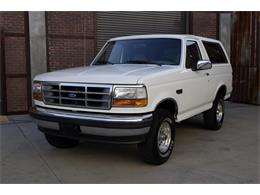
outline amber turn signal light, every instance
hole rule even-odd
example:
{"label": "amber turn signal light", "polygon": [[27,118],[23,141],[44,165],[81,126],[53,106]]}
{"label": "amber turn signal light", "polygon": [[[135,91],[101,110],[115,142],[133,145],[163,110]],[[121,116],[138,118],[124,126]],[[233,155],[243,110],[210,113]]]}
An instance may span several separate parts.
{"label": "amber turn signal light", "polygon": [[40,101],[42,101],[42,94],[39,92],[33,92],[33,99]]}
{"label": "amber turn signal light", "polygon": [[113,105],[118,106],[146,106],[148,102],[148,100],[146,99],[113,99]]}

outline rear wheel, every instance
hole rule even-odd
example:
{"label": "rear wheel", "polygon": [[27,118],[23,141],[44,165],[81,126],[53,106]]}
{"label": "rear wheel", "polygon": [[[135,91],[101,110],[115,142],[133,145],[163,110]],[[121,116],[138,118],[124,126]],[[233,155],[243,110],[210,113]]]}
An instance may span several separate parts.
{"label": "rear wheel", "polygon": [[213,103],[213,107],[209,110],[203,113],[204,119],[204,123],[206,128],[212,130],[219,130],[221,127],[223,123],[224,117],[224,101],[221,97],[217,96]]}
{"label": "rear wheel", "polygon": [[50,145],[51,145],[58,148],[71,148],[77,146],[79,143],[79,141],[74,139],[65,138],[52,135],[46,134],[45,135],[46,139]]}
{"label": "rear wheel", "polygon": [[152,164],[159,165],[167,161],[169,158],[173,150],[175,135],[175,131],[174,118],[172,114],[168,110],[164,109],[159,109],[155,111],[154,115],[154,119],[147,138],[145,142],[143,143],[138,144],[138,150],[140,155],[145,162]]}

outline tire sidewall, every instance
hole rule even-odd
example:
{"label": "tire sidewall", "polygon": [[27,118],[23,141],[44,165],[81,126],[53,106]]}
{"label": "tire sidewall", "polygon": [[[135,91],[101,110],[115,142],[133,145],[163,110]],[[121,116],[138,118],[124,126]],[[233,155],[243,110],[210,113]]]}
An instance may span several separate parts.
{"label": "tire sidewall", "polygon": [[[221,126],[222,126],[225,114],[225,108],[223,99],[222,99],[218,97],[215,101],[214,104],[214,110],[215,118],[215,122],[219,129]],[[217,120],[217,108],[219,103],[222,105],[223,113],[222,117],[220,121]]]}
{"label": "tire sidewall", "polygon": [[[154,148],[155,153],[156,151],[156,156],[163,160],[163,161],[168,159],[173,151],[175,139],[175,128],[174,119],[172,115],[171,117],[171,113],[166,110],[158,110],[157,114],[156,115],[155,122],[153,125],[151,130],[154,131],[154,136],[153,134],[154,140],[153,138]],[[161,153],[158,147],[158,139],[157,139],[159,131],[161,125],[166,119],[169,124],[170,124],[171,128],[171,140],[170,145],[168,149],[165,153]]]}

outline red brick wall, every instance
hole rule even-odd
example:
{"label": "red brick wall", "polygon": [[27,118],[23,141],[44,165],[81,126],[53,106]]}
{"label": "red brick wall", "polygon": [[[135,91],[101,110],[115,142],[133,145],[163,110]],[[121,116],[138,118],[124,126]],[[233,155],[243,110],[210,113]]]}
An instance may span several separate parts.
{"label": "red brick wall", "polygon": [[83,36],[85,35],[90,36],[94,36],[95,31],[94,24],[94,12],[49,12],[47,13],[48,23],[48,33],[50,34],[65,35],[79,35]]}
{"label": "red brick wall", "polygon": [[218,13],[214,12],[191,12],[190,23],[190,33],[196,35],[212,38],[218,38]]}
{"label": "red brick wall", "polygon": [[19,33],[24,33],[24,12],[0,12],[0,28],[6,32]]}
{"label": "red brick wall", "polygon": [[6,37],[5,38],[5,62],[6,64],[5,71],[7,75],[18,74],[26,74],[26,67],[25,48],[25,38],[23,37],[18,37],[8,36]]}
{"label": "red brick wall", "polygon": [[7,92],[6,90],[7,102],[7,112],[9,113],[22,112],[26,112],[28,109],[28,105],[27,86],[27,78],[25,77],[19,77],[15,78],[7,78],[6,80],[6,84]]}
{"label": "red brick wall", "polygon": [[0,30],[4,32],[4,35],[2,40],[4,44],[4,48],[1,48],[1,54],[3,49],[5,56],[1,56],[1,59],[4,59],[4,64],[1,63],[1,70],[4,70],[4,77],[1,76],[1,80],[3,84],[1,94],[1,99],[4,103],[3,107],[5,108],[4,111],[8,113],[21,112],[26,112],[28,109],[28,91],[30,91],[28,88],[27,82],[31,82],[27,80],[28,73],[28,62],[26,56],[28,52],[27,45],[26,32],[28,27],[25,27],[26,13],[24,12],[0,12]]}
{"label": "red brick wall", "polygon": [[50,71],[72,67],[80,66],[84,64],[89,64],[95,56],[96,45],[95,34],[95,12],[46,12],[47,25],[48,47],[48,70]]}

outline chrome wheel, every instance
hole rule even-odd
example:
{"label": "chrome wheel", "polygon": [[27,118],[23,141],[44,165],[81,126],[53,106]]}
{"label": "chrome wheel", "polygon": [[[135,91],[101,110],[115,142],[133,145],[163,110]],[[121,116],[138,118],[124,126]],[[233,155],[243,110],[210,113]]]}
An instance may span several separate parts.
{"label": "chrome wheel", "polygon": [[158,148],[161,153],[163,153],[167,152],[170,146],[171,142],[171,123],[172,123],[171,119],[167,118],[161,123],[161,125],[158,132],[157,140]]}
{"label": "chrome wheel", "polygon": [[223,107],[223,105],[219,102],[217,106],[216,115],[217,122],[220,123],[223,117],[224,112]]}

